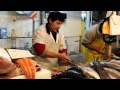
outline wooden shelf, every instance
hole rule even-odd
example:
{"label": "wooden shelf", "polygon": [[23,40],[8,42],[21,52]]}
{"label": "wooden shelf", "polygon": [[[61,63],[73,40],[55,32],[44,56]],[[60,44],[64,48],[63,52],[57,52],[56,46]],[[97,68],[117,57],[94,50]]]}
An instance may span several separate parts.
{"label": "wooden shelf", "polygon": [[[15,37],[18,38],[33,38],[31,37]],[[0,38],[1,39],[10,39],[12,37],[7,37],[9,38]]]}

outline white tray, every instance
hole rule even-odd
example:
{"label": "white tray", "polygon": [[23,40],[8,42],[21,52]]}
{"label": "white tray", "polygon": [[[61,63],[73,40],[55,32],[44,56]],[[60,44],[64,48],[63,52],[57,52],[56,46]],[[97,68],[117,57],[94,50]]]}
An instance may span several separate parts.
{"label": "white tray", "polygon": [[14,49],[7,49],[8,52],[11,58],[12,59],[16,59],[29,57],[33,57],[35,56],[31,54],[30,51],[26,50],[22,50]]}

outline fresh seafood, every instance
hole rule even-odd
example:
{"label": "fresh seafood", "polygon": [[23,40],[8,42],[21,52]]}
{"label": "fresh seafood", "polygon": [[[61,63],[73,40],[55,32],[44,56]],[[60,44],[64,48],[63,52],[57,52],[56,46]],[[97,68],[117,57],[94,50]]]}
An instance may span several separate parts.
{"label": "fresh seafood", "polygon": [[101,79],[111,79],[107,72],[105,71],[101,63],[100,63],[96,58],[91,66],[99,75]]}
{"label": "fresh seafood", "polygon": [[16,61],[16,65],[17,64],[21,67],[25,74],[27,80],[28,79],[35,79],[36,66],[39,67],[37,64],[37,62],[31,59],[25,58],[21,58],[23,59],[19,59]]}
{"label": "fresh seafood", "polygon": [[114,69],[110,68],[108,68],[104,67],[104,69],[109,75],[112,79],[120,79],[120,72]]}
{"label": "fresh seafood", "polygon": [[106,63],[101,63],[102,66],[105,67],[114,69],[120,71],[120,65],[115,63],[109,62],[104,62]]}
{"label": "fresh seafood", "polygon": [[84,72],[88,74],[96,79],[100,79],[100,77],[98,73],[93,69],[89,67],[83,67]]}
{"label": "fresh seafood", "polygon": [[2,57],[0,57],[0,74],[3,74],[8,73],[16,69],[16,65],[10,61],[6,58]]}

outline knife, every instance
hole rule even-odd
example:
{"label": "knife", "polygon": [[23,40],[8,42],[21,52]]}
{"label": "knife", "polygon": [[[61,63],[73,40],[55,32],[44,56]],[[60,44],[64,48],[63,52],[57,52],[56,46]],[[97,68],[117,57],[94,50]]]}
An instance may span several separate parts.
{"label": "knife", "polygon": [[67,63],[81,68],[82,68],[81,64],[75,61],[76,60],[72,60],[69,62]]}

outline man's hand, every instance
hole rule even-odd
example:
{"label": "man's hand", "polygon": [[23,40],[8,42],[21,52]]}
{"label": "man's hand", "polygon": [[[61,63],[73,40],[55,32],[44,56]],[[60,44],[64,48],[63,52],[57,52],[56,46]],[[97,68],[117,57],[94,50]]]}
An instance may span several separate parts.
{"label": "man's hand", "polygon": [[70,62],[71,61],[69,57],[68,56],[64,54],[60,54],[59,57],[59,58],[63,63]]}
{"label": "man's hand", "polygon": [[96,51],[100,54],[105,54],[105,50],[98,50]]}

